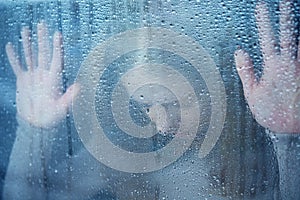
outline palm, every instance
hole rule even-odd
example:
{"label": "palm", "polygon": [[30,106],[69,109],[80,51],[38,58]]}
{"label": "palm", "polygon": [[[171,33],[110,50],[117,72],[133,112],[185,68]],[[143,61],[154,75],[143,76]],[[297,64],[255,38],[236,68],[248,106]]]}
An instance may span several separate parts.
{"label": "palm", "polygon": [[[265,127],[269,128],[273,131],[278,132],[286,132],[290,133],[295,132],[299,132],[300,124],[300,95],[299,91],[300,81],[299,77],[297,77],[296,73],[291,73],[287,72],[284,76],[282,73],[279,77],[277,73],[268,73],[264,74],[258,85],[252,90],[252,94],[248,98],[248,102],[251,110],[254,114],[256,119],[259,123]],[[280,56],[278,56],[278,59],[274,58],[274,64],[270,63],[271,66],[278,69],[287,67],[280,60]]]}
{"label": "palm", "polygon": [[65,111],[57,105],[56,100],[58,97],[58,88],[59,87],[55,86],[51,89],[54,84],[52,79],[49,76],[49,71],[43,70],[37,70],[33,73],[29,72],[22,72],[24,73],[22,77],[18,78],[17,83],[18,92],[17,94],[16,101],[18,112],[22,118],[37,126],[48,126],[50,123],[58,121],[54,119],[61,118]]}
{"label": "palm", "polygon": [[19,62],[11,44],[9,43],[6,48],[8,57],[10,62],[17,77],[17,91],[16,100],[18,115],[33,125],[38,127],[47,128],[51,127],[57,123],[66,115],[68,107],[72,99],[78,92],[78,86],[73,84],[63,96],[62,93],[62,72],[61,74],[63,63],[61,35],[58,33],[54,34],[52,60],[50,57],[50,47],[47,42],[48,38],[47,29],[45,25],[41,23],[38,26],[38,46],[39,50],[38,61],[38,67],[34,67],[35,63],[32,54],[30,38],[30,32],[27,27],[23,29],[22,34],[23,44],[27,67],[26,71],[22,70]]}
{"label": "palm", "polygon": [[280,23],[281,27],[280,38],[280,52],[276,50],[275,46],[276,46],[274,37],[268,16],[267,10],[265,4],[259,4],[257,7],[257,23],[259,31],[260,42],[263,55],[264,67],[264,74],[258,82],[256,79],[253,70],[253,65],[248,54],[241,50],[236,52],[236,65],[243,84],[245,96],[247,100],[251,110],[254,115],[257,122],[273,131],[280,133],[293,133],[300,132],[300,65],[299,61],[300,57],[300,50],[298,50],[298,57],[296,54],[296,49],[295,45],[296,41],[294,34],[295,30],[291,10],[291,4],[288,0],[281,3],[281,12]]}

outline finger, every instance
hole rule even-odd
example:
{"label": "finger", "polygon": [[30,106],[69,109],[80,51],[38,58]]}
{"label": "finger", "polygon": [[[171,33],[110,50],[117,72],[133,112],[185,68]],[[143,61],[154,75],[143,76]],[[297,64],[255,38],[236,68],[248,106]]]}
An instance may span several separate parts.
{"label": "finger", "polygon": [[280,48],[282,59],[287,62],[291,62],[295,58],[296,54],[296,37],[295,30],[296,32],[293,10],[292,1],[288,0],[282,0],[280,4]]}
{"label": "finger", "polygon": [[31,71],[33,70],[32,53],[31,37],[31,33],[28,27],[24,27],[22,30],[21,34],[22,38],[24,52],[26,64],[27,64],[27,68],[30,72]]}
{"label": "finger", "polygon": [[265,64],[276,54],[275,45],[276,45],[274,35],[272,29],[268,11],[266,5],[263,3],[258,3],[257,7],[256,8],[256,18],[258,30],[260,46],[261,46],[261,50],[263,55],[263,59]]}
{"label": "finger", "polygon": [[257,83],[254,73],[253,63],[252,62],[250,57],[247,53],[242,50],[237,50],[235,53],[235,61],[237,70],[243,85],[243,88],[246,99],[247,98],[250,96],[254,88]]}
{"label": "finger", "polygon": [[71,85],[67,90],[63,96],[58,100],[58,103],[61,107],[61,109],[67,111],[68,108],[71,104],[73,99],[79,94],[80,88],[79,84],[75,83],[76,84]]}
{"label": "finger", "polygon": [[49,39],[48,30],[44,22],[42,22],[37,25],[38,33],[38,48],[39,52],[38,59],[38,67],[43,67],[44,69],[48,69],[50,61],[50,45],[48,39]]}
{"label": "finger", "polygon": [[17,78],[20,75],[22,71],[20,61],[14,50],[14,49],[11,43],[8,43],[6,46],[6,51],[8,58],[9,61],[16,76]]}
{"label": "finger", "polygon": [[61,73],[63,66],[63,56],[62,41],[62,37],[61,33],[57,32],[54,34],[53,43],[53,47],[52,60],[50,68],[51,73],[55,76],[59,76],[59,73]]}

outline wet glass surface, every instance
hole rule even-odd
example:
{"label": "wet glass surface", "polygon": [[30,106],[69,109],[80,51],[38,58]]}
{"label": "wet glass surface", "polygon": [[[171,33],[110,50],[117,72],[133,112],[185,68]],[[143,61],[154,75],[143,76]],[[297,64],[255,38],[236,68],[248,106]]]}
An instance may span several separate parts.
{"label": "wet glass surface", "polygon": [[[33,157],[27,164],[25,160],[21,169],[39,166],[43,178],[36,182],[31,176],[27,180],[37,191],[46,189],[46,198],[53,199],[242,199],[279,199],[279,168],[273,141],[278,137],[270,135],[265,128],[256,122],[245,97],[243,87],[237,70],[234,56],[237,49],[245,49],[253,60],[255,76],[259,79],[263,74],[263,59],[255,16],[256,1],[227,1],[219,0],[203,1],[161,0],[153,1],[135,0],[113,1],[82,0],[58,1],[0,1],[0,28],[2,32],[0,43],[0,103],[0,160],[0,193],[3,193],[9,160],[17,133],[33,135],[37,132],[46,135],[41,140],[45,151],[41,151],[42,159]],[[56,74],[62,77],[62,89],[64,93],[74,82],[81,84],[80,93],[67,112],[54,127],[44,129],[30,124],[20,116],[17,122],[16,77],[9,62],[5,49],[8,42],[12,43],[22,66],[27,66],[21,33],[23,27],[28,26],[31,31],[33,47],[32,54],[38,57],[38,25],[42,21],[49,30],[49,37],[43,39],[49,42],[51,47],[48,56],[52,56],[52,41],[56,31],[62,32],[64,55],[63,71]],[[273,30],[279,33],[279,1],[267,1]],[[295,137],[289,147],[294,154],[295,164],[290,169],[298,165],[300,140]],[[295,34],[298,35],[299,2],[295,2]],[[28,155],[37,150],[32,141]],[[43,102],[39,102],[44,110],[50,109]],[[51,136],[47,141],[46,131]],[[49,144],[52,150],[46,150]],[[277,43],[279,35],[275,34]],[[38,199],[44,197],[34,196]],[[44,96],[43,91],[39,95]]]}

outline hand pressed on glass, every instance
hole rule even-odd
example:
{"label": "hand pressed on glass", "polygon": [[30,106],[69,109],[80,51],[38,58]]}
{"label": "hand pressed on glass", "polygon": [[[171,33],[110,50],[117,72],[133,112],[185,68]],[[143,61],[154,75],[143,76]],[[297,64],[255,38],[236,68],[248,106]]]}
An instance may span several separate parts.
{"label": "hand pressed on glass", "polygon": [[37,25],[38,45],[38,58],[36,60],[33,54],[31,39],[31,32],[28,27],[24,27],[21,33],[27,70],[22,69],[21,63],[16,54],[11,43],[6,44],[6,50],[9,61],[17,78],[17,87],[16,102],[18,115],[32,125],[43,128],[49,128],[54,126],[66,116],[67,109],[71,102],[73,97],[77,95],[79,91],[79,85],[74,84],[68,88],[65,94],[61,93],[63,89],[62,82],[63,54],[62,45],[62,35],[58,32],[54,33],[53,40],[52,60],[51,57],[48,30],[44,23],[40,23]]}
{"label": "hand pressed on glass", "polygon": [[295,33],[296,29],[294,22],[292,11],[292,2],[286,0],[281,2],[280,7],[280,51],[276,48],[276,44],[269,17],[266,5],[263,3],[258,4],[256,9],[257,13],[256,17],[259,34],[259,39],[263,56],[264,68],[264,74],[258,82],[254,76],[253,64],[249,56],[244,50],[238,50],[235,55],[236,65],[238,72],[243,84],[244,92],[246,98],[253,114],[258,123],[274,132],[281,133],[300,133],[300,44],[297,50]]}

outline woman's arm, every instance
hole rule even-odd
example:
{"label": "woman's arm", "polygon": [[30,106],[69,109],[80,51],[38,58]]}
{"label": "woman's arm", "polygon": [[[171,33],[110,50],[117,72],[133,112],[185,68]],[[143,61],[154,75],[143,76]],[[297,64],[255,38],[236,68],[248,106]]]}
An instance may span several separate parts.
{"label": "woman's arm", "polygon": [[19,125],[17,129],[15,141],[10,157],[8,168],[6,174],[3,195],[3,199],[46,199],[47,195],[47,168],[48,168],[51,155],[51,144],[54,138],[53,137],[55,133],[55,129],[46,129],[35,127],[19,117],[17,119]]}
{"label": "woman's arm", "polygon": [[282,0],[280,3],[280,48],[277,48],[276,40],[272,30],[267,7],[264,3],[258,3],[256,10],[256,18],[259,35],[259,40],[263,57],[264,73],[260,80],[255,77],[253,65],[249,55],[244,50],[238,50],[235,55],[236,65],[239,75],[243,84],[244,94],[248,102],[250,108],[257,122],[266,128],[278,134],[272,136],[277,156],[280,173],[280,185],[281,195],[283,200],[294,199],[300,199],[300,192],[299,188],[300,182],[300,104],[300,43],[296,45],[296,25],[293,10],[293,1],[289,0]]}
{"label": "woman's arm", "polygon": [[280,176],[280,187],[282,198],[283,200],[288,199],[300,199],[300,192],[299,188],[300,184],[300,145],[300,133],[291,134],[289,133],[283,134],[285,133],[276,134],[272,133],[271,137],[273,140],[273,142],[277,156],[278,163]]}
{"label": "woman's arm", "polygon": [[48,29],[44,23],[39,23],[37,27],[38,42],[38,56],[33,55],[31,36],[31,32],[28,27],[23,28],[21,33],[26,67],[22,66],[18,56],[15,51],[11,43],[6,44],[6,50],[9,61],[17,78],[17,91],[16,98],[18,126],[15,142],[12,151],[5,180],[4,195],[4,199],[45,199],[47,194],[47,173],[48,163],[51,157],[51,149],[52,143],[56,138],[54,134],[56,131],[55,127],[65,118],[73,97],[79,92],[79,86],[74,84],[63,94],[62,74],[63,62],[62,37],[60,33],[56,32],[53,37],[53,49],[50,53],[51,48],[49,40]]}

